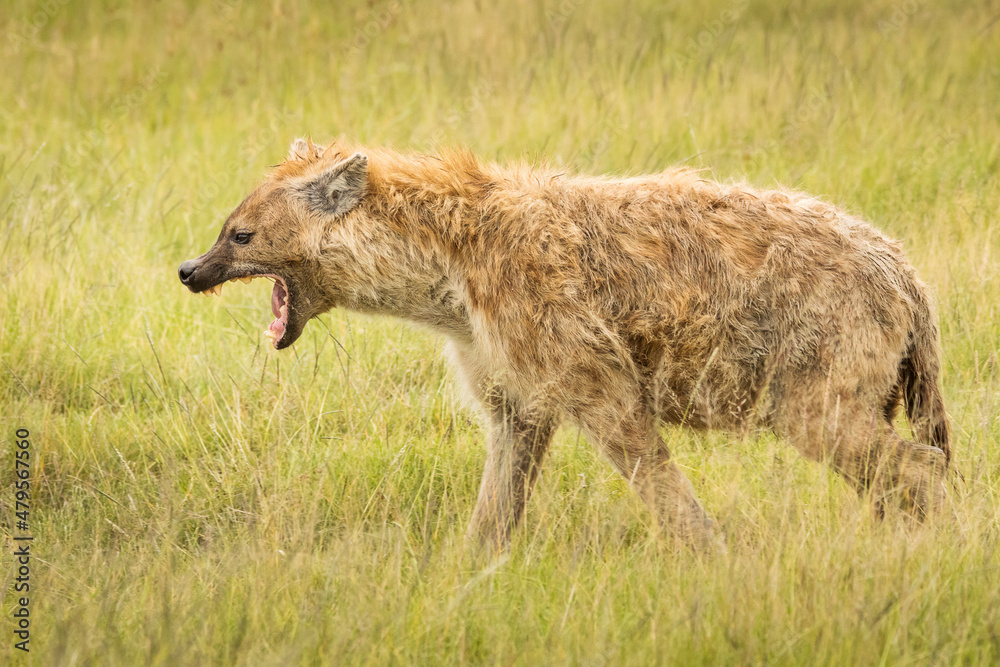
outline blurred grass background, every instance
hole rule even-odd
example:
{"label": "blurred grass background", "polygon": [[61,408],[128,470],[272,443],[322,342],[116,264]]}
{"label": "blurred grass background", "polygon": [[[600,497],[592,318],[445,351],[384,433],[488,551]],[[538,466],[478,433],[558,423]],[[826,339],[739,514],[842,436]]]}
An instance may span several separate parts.
{"label": "blurred grass background", "polygon": [[[994,664],[1000,660],[999,344],[1000,2],[707,0],[698,3],[528,2],[150,2],[6,2],[0,17],[0,351],[0,518],[5,578],[12,569],[14,430],[31,429],[33,446],[32,662],[36,664]],[[780,183],[823,195],[898,237],[939,300],[945,364],[944,390],[953,422],[956,479],[946,520],[918,528],[892,517],[880,524],[836,476],[771,439],[665,430],[666,438],[726,535],[730,554],[707,560],[660,543],[640,503],[575,430],[563,429],[513,549],[504,558],[484,563],[462,541],[484,461],[483,431],[458,404],[435,338],[400,323],[335,312],[313,321],[293,350],[277,354],[262,344],[270,300],[263,285],[229,287],[221,300],[194,298],[176,280],[176,266],[210,247],[227,213],[301,134],[322,141],[338,136],[420,150],[460,144],[491,160],[539,157],[582,172],[636,174],[684,163],[763,186]],[[13,648],[13,591],[4,589],[0,663],[25,658]]]}

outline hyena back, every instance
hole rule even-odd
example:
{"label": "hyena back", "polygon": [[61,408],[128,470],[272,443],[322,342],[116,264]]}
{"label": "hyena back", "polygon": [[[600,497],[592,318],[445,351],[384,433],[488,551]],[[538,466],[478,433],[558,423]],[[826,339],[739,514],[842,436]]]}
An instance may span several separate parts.
{"label": "hyena back", "polygon": [[[809,458],[827,461],[860,491],[870,490],[878,505],[889,499],[922,516],[942,499],[940,475],[949,464],[948,429],[939,386],[938,334],[927,291],[895,242],[860,220],[803,193],[719,184],[684,168],[632,179],[571,176],[531,165],[498,166],[459,152],[428,156],[334,143],[324,149],[297,139],[287,159],[230,215],[212,249],[180,266],[180,280],[194,292],[220,292],[223,281],[267,275],[275,280],[269,336],[277,350],[293,344],[309,319],[334,307],[401,317],[443,333],[462,382],[488,421],[486,466],[469,533],[489,543],[503,546],[518,522],[556,428],[566,418],[578,424],[645,501],[664,528],[696,544],[714,543],[712,524],[658,433],[660,423],[732,430],[771,429]],[[892,426],[900,402],[904,404],[917,441],[904,440]]]}

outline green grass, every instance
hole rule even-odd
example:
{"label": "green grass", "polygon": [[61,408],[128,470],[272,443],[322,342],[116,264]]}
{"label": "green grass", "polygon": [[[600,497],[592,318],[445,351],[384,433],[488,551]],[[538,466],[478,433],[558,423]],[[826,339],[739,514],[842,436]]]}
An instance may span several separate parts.
{"label": "green grass", "polygon": [[[145,4],[54,2],[6,4],[0,19],[0,403],[0,508],[3,578],[13,569],[14,429],[30,428],[33,440],[31,661],[36,664],[838,664],[996,664],[1000,659],[1000,224],[999,3],[715,1],[621,9],[613,2],[423,3],[162,2]],[[563,429],[518,537],[506,557],[484,562],[462,542],[484,461],[483,433],[458,403],[436,339],[402,324],[337,311],[312,322],[293,350],[277,354],[263,345],[269,298],[261,285],[229,287],[221,301],[195,298],[176,281],[176,266],[210,247],[226,215],[296,136],[337,137],[425,150],[458,143],[491,160],[543,156],[572,170],[639,174],[682,162],[764,186],[777,182],[821,194],[897,236],[938,296],[945,363],[944,390],[953,423],[956,479],[945,519],[916,527],[892,516],[881,524],[837,477],[769,437],[748,440],[666,429],[665,436],[724,532],[730,553],[708,560],[658,541],[639,502],[575,430]],[[26,658],[12,646],[14,592],[7,589],[0,622],[0,664]]]}

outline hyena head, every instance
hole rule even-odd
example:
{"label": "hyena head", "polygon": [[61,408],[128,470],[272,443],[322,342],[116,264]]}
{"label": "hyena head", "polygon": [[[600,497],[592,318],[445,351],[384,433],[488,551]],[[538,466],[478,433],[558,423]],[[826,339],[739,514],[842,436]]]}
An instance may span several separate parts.
{"label": "hyena head", "polygon": [[259,276],[274,279],[271,307],[275,319],[265,332],[276,349],[286,348],[300,336],[308,320],[338,304],[336,285],[325,284],[322,257],[328,231],[333,227],[364,216],[359,205],[367,192],[368,160],[364,154],[343,155],[333,146],[323,151],[308,141],[299,138],[292,145],[288,158],[229,215],[213,248],[196,259],[186,261],[179,266],[179,280],[193,292],[221,295],[223,282],[239,280],[247,282]]}

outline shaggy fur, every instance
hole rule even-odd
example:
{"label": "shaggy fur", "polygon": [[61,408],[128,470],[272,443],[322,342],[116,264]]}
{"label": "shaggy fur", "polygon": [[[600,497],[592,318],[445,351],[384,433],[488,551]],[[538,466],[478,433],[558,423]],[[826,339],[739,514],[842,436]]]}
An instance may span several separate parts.
{"label": "shaggy fur", "polygon": [[[210,252],[181,266],[182,280],[194,291],[206,291],[226,280],[249,275],[275,276],[279,306],[287,298],[287,315],[273,343],[280,349],[294,342],[308,319],[333,307],[395,315],[443,333],[463,383],[482,409],[489,424],[485,472],[469,532],[491,544],[503,545],[521,516],[556,427],[566,417],[582,427],[668,530],[698,545],[714,541],[711,524],[657,431],[661,423],[744,432],[770,428],[811,459],[828,461],[860,490],[870,489],[879,503],[890,497],[921,516],[941,499],[944,487],[935,477],[948,466],[948,429],[938,384],[938,334],[927,291],[897,245],[865,222],[802,193],[716,183],[687,168],[633,178],[571,176],[544,168],[487,164],[461,151],[431,157],[335,143],[324,149],[298,139],[287,158],[231,215]],[[891,425],[900,401],[904,404],[918,442],[903,440]]]}

